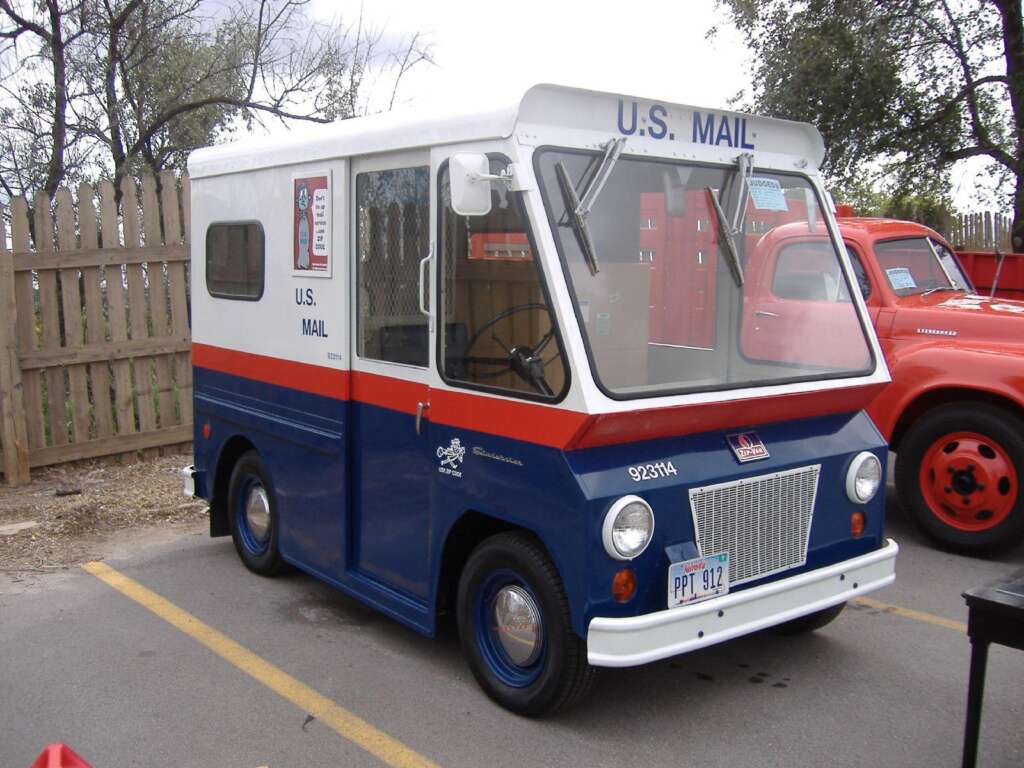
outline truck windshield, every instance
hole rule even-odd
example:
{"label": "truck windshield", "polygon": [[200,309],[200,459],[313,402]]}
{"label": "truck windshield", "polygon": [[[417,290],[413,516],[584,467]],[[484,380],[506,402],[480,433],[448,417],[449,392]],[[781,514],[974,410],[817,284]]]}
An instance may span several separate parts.
{"label": "truck windshield", "polygon": [[[543,194],[598,385],[612,397],[625,398],[728,389],[870,374],[874,360],[835,246],[825,227],[817,196],[805,176],[755,171],[745,178],[734,166],[713,166],[642,159],[622,155],[590,212],[588,227],[600,271],[593,274],[575,231],[563,188],[567,176],[578,190],[585,189],[602,161],[602,153],[553,149],[540,151],[537,162]],[[734,255],[722,246],[732,221],[742,221],[741,232],[731,233]],[[784,243],[786,251],[783,287],[777,277]],[[736,184],[747,184],[749,194],[737,194]],[[733,207],[744,206],[739,218]]]}
{"label": "truck windshield", "polygon": [[893,291],[901,296],[917,295],[940,290],[972,291],[971,284],[962,271],[956,259],[946,247],[925,237],[878,242],[874,248],[877,260]]}

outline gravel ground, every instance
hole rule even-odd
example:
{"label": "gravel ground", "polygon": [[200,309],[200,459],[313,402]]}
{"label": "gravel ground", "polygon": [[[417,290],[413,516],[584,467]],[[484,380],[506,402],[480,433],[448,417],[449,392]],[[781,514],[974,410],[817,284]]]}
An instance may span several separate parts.
{"label": "gravel ground", "polygon": [[63,568],[95,558],[105,537],[117,531],[167,525],[193,525],[205,517],[205,501],[189,499],[183,495],[180,468],[189,462],[189,456],[179,454],[120,464],[109,461],[84,462],[34,470],[31,484],[16,488],[0,486],[0,571],[43,571]]}

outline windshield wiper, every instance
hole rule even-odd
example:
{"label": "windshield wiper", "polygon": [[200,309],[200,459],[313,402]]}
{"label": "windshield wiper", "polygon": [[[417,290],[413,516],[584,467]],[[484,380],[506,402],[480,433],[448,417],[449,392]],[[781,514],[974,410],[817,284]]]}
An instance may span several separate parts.
{"label": "windshield wiper", "polygon": [[940,291],[955,291],[953,292],[965,291],[966,289],[954,286],[937,286],[930,288],[918,295],[927,296],[933,293]]}
{"label": "windshield wiper", "polygon": [[737,251],[733,232],[720,205],[711,187],[706,187],[706,191],[710,199],[718,223],[719,235],[718,239],[721,251],[725,253],[729,267],[737,286],[742,286],[744,282],[744,275]]}
{"label": "windshield wiper", "polygon": [[753,163],[753,154],[743,153],[737,157],[736,163],[740,177],[737,184],[737,191],[733,214],[733,222],[729,223],[718,199],[711,187],[705,189],[711,201],[719,227],[719,243],[727,258],[727,262],[737,286],[742,286],[744,282],[743,270],[735,240],[736,236],[742,234],[745,220],[746,207],[749,197],[749,179],[752,175]]}
{"label": "windshield wiper", "polygon": [[555,169],[569,220],[591,274],[596,275],[599,271],[597,256],[587,220],[594,204],[620,155],[625,142],[624,136],[610,140],[605,146],[605,154],[592,180],[585,190],[582,199],[577,195],[574,185],[563,162],[559,161]]}

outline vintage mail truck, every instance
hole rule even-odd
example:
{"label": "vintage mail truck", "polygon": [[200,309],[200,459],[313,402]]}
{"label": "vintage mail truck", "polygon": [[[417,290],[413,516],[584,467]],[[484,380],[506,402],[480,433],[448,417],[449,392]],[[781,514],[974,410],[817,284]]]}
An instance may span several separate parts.
{"label": "vintage mail truck", "polygon": [[[863,409],[890,378],[821,187],[822,140],[812,126],[601,93],[539,85],[507,111],[433,119],[387,115],[352,120],[289,137],[207,149],[192,155],[192,303],[196,465],[188,470],[188,488],[209,501],[212,535],[231,535],[243,563],[260,575],[295,566],[429,636],[445,611],[455,615],[467,662],[487,695],[516,712],[539,716],[583,698],[598,667],[640,665],[776,625],[798,632],[826,624],[849,599],[892,582],[897,545],[883,537],[882,463],[887,447]],[[777,324],[771,307],[750,307],[745,276],[749,252],[771,226],[802,225],[828,252],[829,274],[842,288],[826,329],[797,315]],[[771,223],[753,226],[754,213],[771,213]]]}

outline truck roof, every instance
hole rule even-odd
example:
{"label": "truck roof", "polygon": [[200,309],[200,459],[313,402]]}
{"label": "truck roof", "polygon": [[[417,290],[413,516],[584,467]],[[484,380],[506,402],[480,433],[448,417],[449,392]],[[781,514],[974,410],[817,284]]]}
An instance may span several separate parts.
{"label": "truck roof", "polygon": [[[621,122],[624,101],[643,104],[645,110],[662,109],[661,114],[683,128],[677,141],[674,132],[659,144],[685,149],[700,136],[702,143],[736,150],[728,130],[733,120],[751,124],[749,136],[759,150],[804,158],[816,169],[824,158],[824,143],[817,129],[809,124],[750,115],[723,110],[689,106],[624,95],[546,84],[533,86],[508,107],[470,112],[451,110],[429,116],[421,110],[404,110],[343,120],[327,124],[309,124],[286,135],[250,138],[233,143],[199,149],[191,154],[187,166],[192,179],[328,159],[481,140],[508,138],[525,127],[561,127],[613,136],[628,132],[617,131],[616,114]],[[647,139],[642,128],[632,140],[656,145],[653,128]],[[645,122],[648,111],[641,111],[640,122]]]}
{"label": "truck roof", "polygon": [[838,217],[837,222],[844,231],[849,233],[858,232],[875,239],[903,236],[929,236],[945,242],[945,239],[941,234],[926,226],[912,221],[878,217]]}

